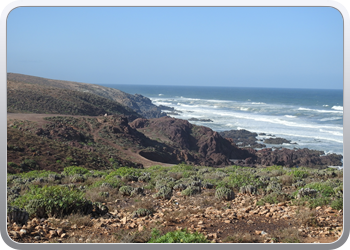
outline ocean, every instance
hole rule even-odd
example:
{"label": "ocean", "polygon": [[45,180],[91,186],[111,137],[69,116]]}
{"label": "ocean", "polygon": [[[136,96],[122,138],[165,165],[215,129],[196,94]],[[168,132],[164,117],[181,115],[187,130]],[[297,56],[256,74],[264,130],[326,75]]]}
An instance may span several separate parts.
{"label": "ocean", "polygon": [[[288,148],[306,148],[324,151],[326,154],[331,153],[343,154],[343,90],[307,89],[263,88],[223,87],[173,86],[161,86],[155,85],[151,86],[139,85],[110,85],[104,86],[118,89],[131,94],[140,94],[151,99],[154,104],[172,107],[180,112],[169,115],[176,118],[185,119],[195,118],[200,119],[209,119],[213,122],[191,121],[193,124],[206,126],[218,132],[229,130],[245,129],[251,132],[264,133],[287,139],[296,144],[283,144],[282,146]],[[278,145],[265,144],[269,147],[282,147]],[[263,139],[267,136],[260,135],[257,139]]]}

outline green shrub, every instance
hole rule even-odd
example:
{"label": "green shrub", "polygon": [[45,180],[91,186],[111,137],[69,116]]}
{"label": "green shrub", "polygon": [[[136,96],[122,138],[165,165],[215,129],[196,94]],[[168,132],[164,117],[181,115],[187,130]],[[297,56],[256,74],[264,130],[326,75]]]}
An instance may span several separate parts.
{"label": "green shrub", "polygon": [[174,178],[170,177],[164,177],[166,178],[159,179],[156,183],[155,187],[157,188],[155,189],[158,189],[164,186],[166,186],[170,188],[173,188],[175,186],[176,180]]}
{"label": "green shrub", "polygon": [[275,165],[274,166],[270,166],[265,168],[261,168],[260,171],[267,172],[277,170],[283,170],[283,166],[279,166]]}
{"label": "green shrub", "polygon": [[151,179],[149,175],[143,175],[138,178],[138,182],[147,182]]}
{"label": "green shrub", "polygon": [[293,176],[293,179],[296,180],[300,180],[305,178],[309,175],[308,171],[296,169],[294,169],[292,170],[286,174],[289,175]]}
{"label": "green shrub", "polygon": [[134,189],[133,187],[129,186],[122,186],[121,188],[120,186],[119,193],[122,194],[124,196],[130,196],[131,194]]}
{"label": "green shrub", "polygon": [[59,175],[55,172],[43,170],[33,170],[35,171],[31,171],[24,173],[19,174],[17,175],[23,178],[23,179],[28,178],[46,178],[50,175],[52,174],[55,175]]}
{"label": "green shrub", "polygon": [[75,175],[71,175],[69,178],[71,182],[84,182],[86,179],[83,175],[79,174],[73,174]]}
{"label": "green shrub", "polygon": [[139,177],[141,175],[141,171],[142,170],[129,167],[121,167],[116,170],[112,172],[106,176],[106,179],[111,178],[117,175],[122,176],[122,177],[125,176],[129,175],[131,176],[135,176]]}
{"label": "green shrub", "polygon": [[316,198],[306,196],[299,199],[293,199],[292,201],[292,205],[303,206],[307,206],[311,208],[315,208],[319,206],[328,205],[330,204],[331,200],[329,197],[323,197],[319,195],[320,196],[314,197]]}
{"label": "green shrub", "polygon": [[68,166],[70,167],[66,167],[65,166],[63,174],[64,173],[66,175],[70,176],[78,174],[83,175],[89,173],[89,170],[83,167],[73,166]]}
{"label": "green shrub", "polygon": [[292,184],[293,187],[298,188],[304,187],[306,185],[305,181],[301,180],[296,181],[298,182]]}
{"label": "green shrub", "polygon": [[109,196],[109,192],[100,192],[99,194],[101,197],[108,198]]}
{"label": "green shrub", "polygon": [[78,190],[73,190],[67,187],[63,186],[46,186],[41,188],[37,187],[32,187],[30,191],[19,197],[11,204],[20,208],[24,208],[31,215],[38,215],[39,217],[52,216],[61,216],[69,214],[74,212],[78,212],[82,210],[87,201],[84,197],[84,193]]}
{"label": "green shrub", "polygon": [[248,186],[244,186],[240,187],[240,193],[247,194],[255,194],[257,193],[257,189],[256,187],[251,185],[246,185]]}
{"label": "green shrub", "polygon": [[335,193],[333,188],[329,183],[323,182],[315,182],[304,185],[306,186],[303,187],[306,188],[314,189],[320,192],[323,197],[329,197],[333,195]]}
{"label": "green shrub", "polygon": [[256,175],[250,172],[245,171],[243,172],[239,172],[233,173],[228,177],[227,182],[228,186],[234,188],[239,188],[242,186],[252,185],[253,186],[259,186],[263,183],[258,179],[257,180]]}
{"label": "green shrub", "polygon": [[235,194],[234,193],[231,189],[223,187],[221,187],[217,189],[215,193],[215,197],[222,200],[226,200],[229,201],[235,198]]}
{"label": "green shrub", "polygon": [[282,192],[274,192],[265,196],[255,204],[262,207],[265,203],[276,204],[280,202],[291,200],[292,198],[290,195]]}
{"label": "green shrub", "polygon": [[209,242],[205,237],[204,235],[196,232],[195,233],[191,233],[186,230],[181,230],[173,231],[169,232],[164,235],[160,236],[160,234],[158,230],[153,230],[152,232],[152,236],[148,243],[209,243]]}
{"label": "green shrub", "polygon": [[143,217],[148,215],[152,215],[154,213],[151,210],[143,208],[141,208],[137,209],[137,210],[133,212],[132,216],[133,218],[138,217]]}
{"label": "green shrub", "polygon": [[169,172],[181,172],[190,171],[194,170],[195,167],[190,165],[184,164],[179,164],[175,166],[174,166],[169,169]]}
{"label": "green shrub", "polygon": [[154,198],[163,199],[170,199],[172,196],[172,189],[166,186],[163,186],[163,187],[159,189],[159,191],[155,194],[153,196]]}
{"label": "green shrub", "polygon": [[17,167],[17,169],[20,168],[16,163],[12,162],[8,162],[7,164],[8,166],[16,169]]}
{"label": "green shrub", "polygon": [[112,179],[114,178],[110,178],[108,179],[103,179],[95,182],[90,186],[93,187],[98,187],[108,184],[112,187],[118,189],[123,185],[123,181],[122,183],[121,180],[116,179],[118,178]]}
{"label": "green shrub", "polygon": [[182,195],[187,196],[191,196],[195,194],[197,194],[201,192],[201,188],[196,186],[188,186],[186,189],[181,192]]}
{"label": "green shrub", "polygon": [[273,181],[271,181],[268,185],[266,189],[267,192],[280,192],[282,189],[282,187],[280,183]]}
{"label": "green shrub", "polygon": [[332,200],[331,206],[332,208],[338,210],[342,210],[343,208],[343,199],[341,198],[339,198],[337,199],[333,201]]}
{"label": "green shrub", "polygon": [[312,199],[308,199],[308,206],[311,208],[315,208],[319,206],[329,205],[331,201],[330,198],[326,197],[319,197]]}
{"label": "green shrub", "polygon": [[25,159],[22,163],[30,167],[31,168],[36,168],[37,164],[35,160],[31,159]]}

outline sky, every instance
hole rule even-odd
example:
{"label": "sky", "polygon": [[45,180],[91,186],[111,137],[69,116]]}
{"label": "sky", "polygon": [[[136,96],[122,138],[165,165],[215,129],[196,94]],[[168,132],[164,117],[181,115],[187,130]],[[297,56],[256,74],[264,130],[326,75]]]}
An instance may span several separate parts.
{"label": "sky", "polygon": [[340,12],[330,7],[20,7],[10,12],[7,21],[7,72],[24,74],[54,79],[99,84],[174,85],[295,88],[343,89],[343,20]]}

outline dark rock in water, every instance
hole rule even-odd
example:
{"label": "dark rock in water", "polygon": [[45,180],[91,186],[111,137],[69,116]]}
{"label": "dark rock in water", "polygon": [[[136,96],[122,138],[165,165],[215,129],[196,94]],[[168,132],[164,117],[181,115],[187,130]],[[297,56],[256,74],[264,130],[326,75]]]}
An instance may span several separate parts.
{"label": "dark rock in water", "polygon": [[176,112],[167,112],[167,115],[180,115],[178,111]]}
{"label": "dark rock in water", "polygon": [[162,110],[164,110],[175,111],[175,108],[162,105],[157,106]]}
{"label": "dark rock in water", "polygon": [[259,136],[266,136],[266,133],[259,133]]}
{"label": "dark rock in water", "polygon": [[228,138],[232,139],[235,144],[240,147],[259,148],[263,148],[267,146],[261,143],[257,143],[258,139],[256,138],[258,133],[254,133],[243,129],[241,130],[237,130],[223,131],[218,133],[224,138]]}
{"label": "dark rock in water", "polygon": [[265,166],[280,165],[288,167],[302,166],[307,167],[320,168],[324,168],[328,166],[341,166],[342,164],[341,160],[344,156],[335,154],[325,155],[323,151],[311,150],[306,148],[294,150],[290,149],[282,148],[273,150],[272,148],[268,148],[257,151],[256,152],[257,159],[254,163]]}
{"label": "dark rock in water", "polygon": [[195,118],[191,118],[187,120],[189,121],[193,121],[208,122],[214,122],[210,119],[201,119]]}
{"label": "dark rock in water", "polygon": [[264,143],[271,144],[281,144],[285,143],[292,144],[297,144],[295,143],[291,143],[291,141],[283,138],[277,137],[275,138],[268,138],[264,140]]}

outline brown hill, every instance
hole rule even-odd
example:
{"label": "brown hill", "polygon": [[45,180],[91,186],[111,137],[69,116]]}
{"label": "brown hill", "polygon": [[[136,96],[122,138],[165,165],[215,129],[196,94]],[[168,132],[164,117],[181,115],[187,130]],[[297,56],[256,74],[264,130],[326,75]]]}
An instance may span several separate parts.
{"label": "brown hill", "polygon": [[28,84],[20,82],[7,81],[7,108],[8,112],[23,113],[29,112],[30,113],[46,113],[59,114],[82,115],[88,115],[92,116],[103,115],[106,113],[111,114],[121,114],[127,116],[131,121],[141,116],[130,108],[124,106],[115,101],[98,96],[90,93],[86,93],[72,90],[58,88],[54,87],[42,86],[35,84]]}
{"label": "brown hill", "polygon": [[133,95],[123,92],[119,90],[98,85],[94,84],[90,84],[68,81],[56,80],[43,78],[39,77],[20,74],[12,73],[7,73],[7,80],[11,82],[23,83],[36,85],[44,87],[52,87],[62,89],[79,91],[80,92],[92,94],[112,100],[122,105],[130,108],[141,115],[146,118],[155,118],[165,116],[167,115],[165,113],[161,112],[161,108],[153,104],[149,98],[137,94]]}

